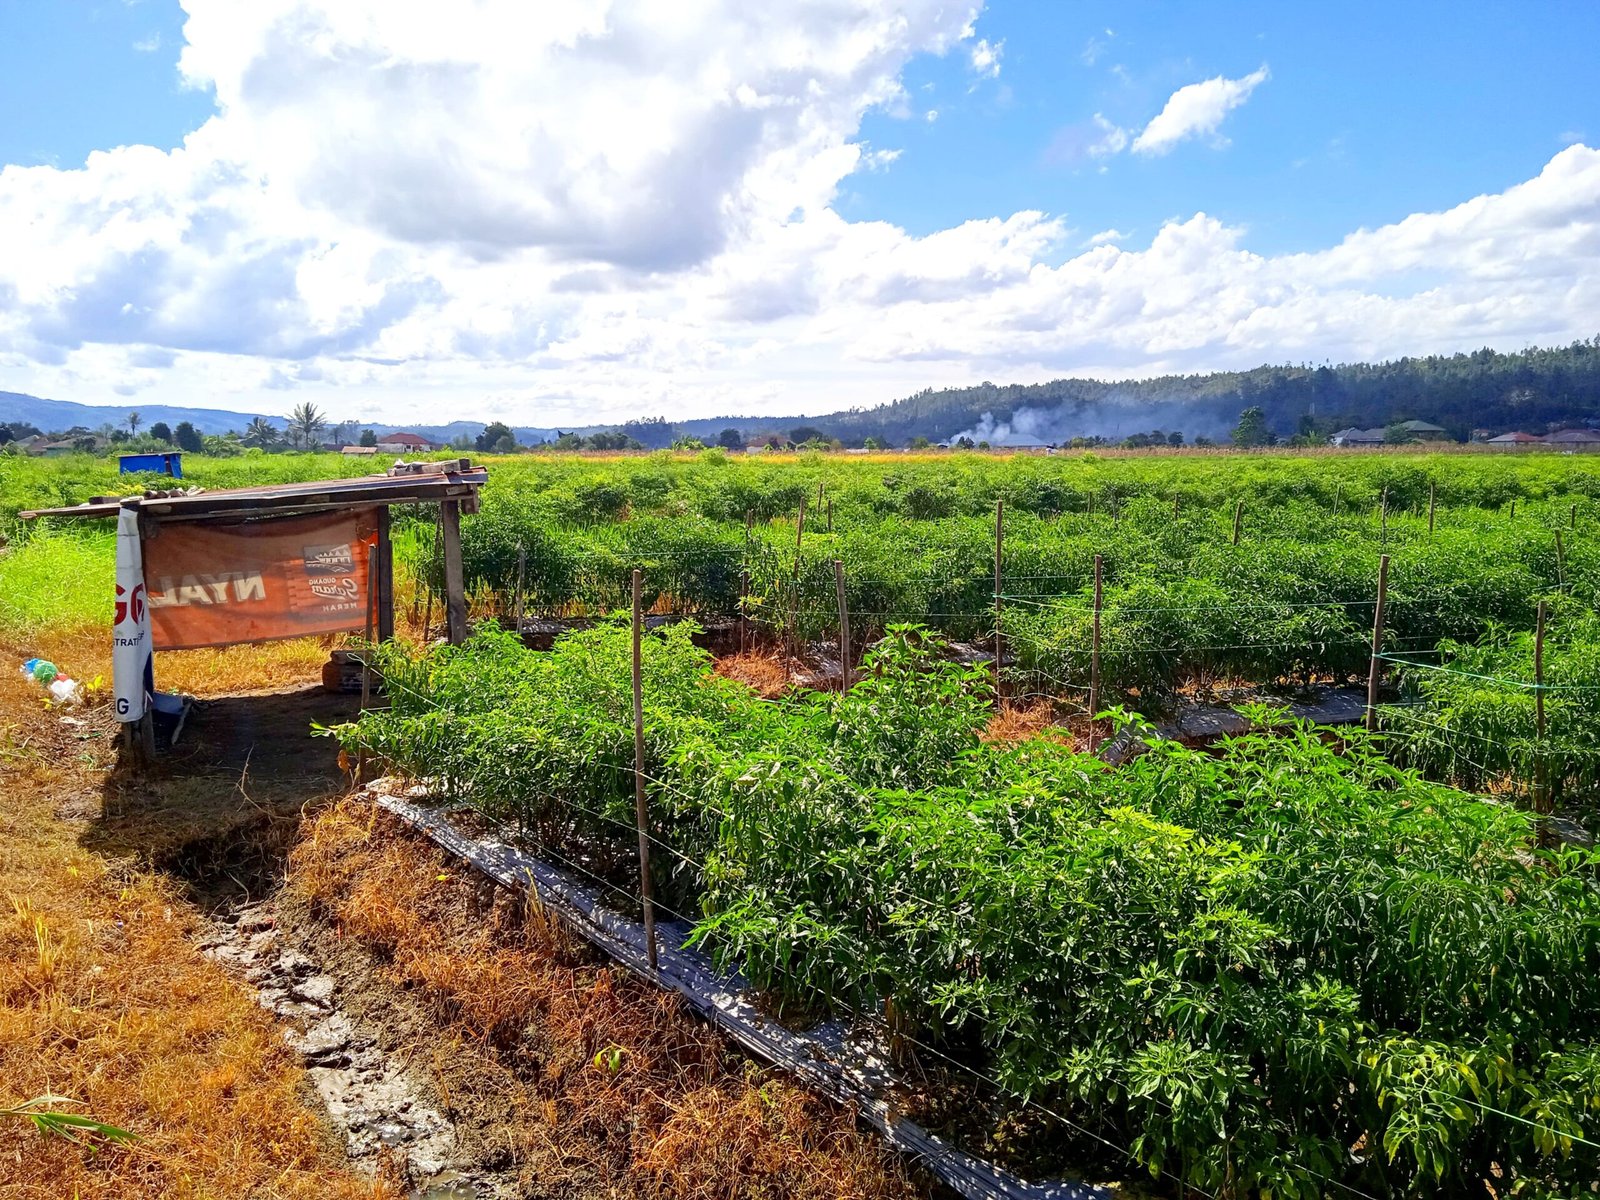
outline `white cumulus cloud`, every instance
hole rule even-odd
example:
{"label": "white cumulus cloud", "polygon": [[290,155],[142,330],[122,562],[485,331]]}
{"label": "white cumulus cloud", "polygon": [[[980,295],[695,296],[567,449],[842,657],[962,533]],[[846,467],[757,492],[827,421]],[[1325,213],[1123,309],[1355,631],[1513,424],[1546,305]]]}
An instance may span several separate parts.
{"label": "white cumulus cloud", "polygon": [[1130,148],[1136,153],[1157,155],[1166,153],[1180,142],[1196,136],[1216,136],[1225,115],[1243,104],[1257,87],[1270,77],[1268,66],[1264,66],[1237,80],[1220,76],[1185,86],[1173,93],[1162,110],[1133,141]]}
{"label": "white cumulus cloud", "polygon": [[[1580,143],[1559,151],[1536,177],[1436,212],[1405,214],[1309,254],[1260,255],[1241,229],[1196,212],[1139,236],[1072,229],[1070,213],[1002,212],[919,234],[882,220],[851,220],[839,197],[853,174],[895,168],[895,147],[867,147],[859,130],[869,111],[913,113],[901,71],[917,54],[971,55],[976,8],[935,0],[832,0],[827,11],[716,0],[689,7],[611,0],[553,6],[486,0],[450,12],[382,1],[189,0],[181,70],[216,89],[217,114],[173,151],[131,145],[92,154],[80,169],[0,168],[0,388],[110,405],[127,395],[277,414],[304,399],[336,414],[429,423],[463,416],[563,427],[658,413],[670,416],[823,412],[965,381],[1200,370],[1306,358],[1354,359],[1587,338],[1600,326],[1600,153]],[[1059,162],[1099,164],[1133,144],[1133,134],[1102,115],[1059,138]]]}

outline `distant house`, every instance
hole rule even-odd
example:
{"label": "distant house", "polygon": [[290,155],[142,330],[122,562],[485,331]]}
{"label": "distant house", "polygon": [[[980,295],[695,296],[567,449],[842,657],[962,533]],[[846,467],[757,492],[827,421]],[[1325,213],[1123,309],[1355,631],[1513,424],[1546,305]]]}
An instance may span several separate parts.
{"label": "distant house", "polygon": [[1447,431],[1442,427],[1420,420],[1410,420],[1400,424],[1399,428],[1423,440],[1437,440],[1447,436]]}
{"label": "distant house", "polygon": [[1523,446],[1544,444],[1543,439],[1523,432],[1511,432],[1488,439],[1487,445],[1503,448],[1513,448]]}
{"label": "distant house", "polygon": [[1592,450],[1600,447],[1600,431],[1584,428],[1563,430],[1547,435],[1543,440],[1548,444],[1570,450]]}
{"label": "distant house", "polygon": [[347,456],[371,456],[378,454],[378,446],[345,445],[340,448],[340,453]]}
{"label": "distant house", "polygon": [[435,444],[417,434],[403,431],[379,435],[377,443],[373,449],[398,453],[428,452],[436,448]]}
{"label": "distant house", "polygon": [[50,441],[37,437],[27,449],[27,454],[51,458],[63,457],[76,453],[94,453],[103,449],[109,444],[106,439],[96,436],[89,436]]}
{"label": "distant house", "polygon": [[1330,443],[1337,447],[1383,445],[1386,439],[1386,431],[1382,429],[1363,429],[1352,427],[1334,433],[1330,438]]}

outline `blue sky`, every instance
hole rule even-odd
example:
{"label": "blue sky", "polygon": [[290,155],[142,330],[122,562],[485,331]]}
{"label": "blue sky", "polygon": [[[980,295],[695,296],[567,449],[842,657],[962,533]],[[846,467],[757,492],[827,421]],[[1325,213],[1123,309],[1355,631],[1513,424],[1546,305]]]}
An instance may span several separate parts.
{"label": "blue sky", "polygon": [[[918,110],[939,113],[932,123],[869,114],[861,133],[874,146],[904,148],[891,169],[851,178],[840,209],[853,217],[891,220],[917,234],[1019,207],[1064,214],[1087,234],[1110,228],[1148,234],[1165,219],[1198,210],[1250,227],[1252,248],[1265,253],[1315,249],[1359,226],[1381,224],[1529,178],[1557,149],[1600,131],[1600,4],[1439,2],[1305,4],[1274,2],[1167,3],[1021,0],[991,5],[978,25],[987,41],[1002,44],[1000,77],[975,83],[962,56],[920,58],[905,75]],[[1226,151],[1197,140],[1158,158],[1123,157],[1104,172],[1061,151],[1095,111],[1126,127],[1148,122],[1175,89],[1206,77],[1242,77],[1266,63],[1272,78],[1223,124]]]}
{"label": "blue sky", "polygon": [[557,423],[652,413],[817,412],[985,378],[1114,377],[1324,359],[1339,361],[1566,340],[1600,331],[1600,91],[1594,79],[1600,3],[1341,4],[846,0],[822,7],[491,0],[452,8],[346,0],[6,0],[0,22],[0,387],[112,405],[145,394],[272,412],[303,400],[418,417],[436,412]]}

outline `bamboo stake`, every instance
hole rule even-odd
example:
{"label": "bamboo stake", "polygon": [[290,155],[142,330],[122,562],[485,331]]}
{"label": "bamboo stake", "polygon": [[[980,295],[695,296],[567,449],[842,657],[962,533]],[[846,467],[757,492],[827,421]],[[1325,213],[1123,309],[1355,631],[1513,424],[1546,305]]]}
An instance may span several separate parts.
{"label": "bamboo stake", "polygon": [[995,620],[994,643],[994,682],[997,707],[1001,697],[1002,627],[1002,570],[1003,548],[1003,500],[997,500],[995,515],[994,564],[994,606]]}
{"label": "bamboo stake", "polygon": [[1389,556],[1383,553],[1380,557],[1378,586],[1371,646],[1367,695],[1366,728],[1370,733],[1377,730],[1377,704],[1380,673],[1380,657],[1383,637],[1389,563]]}
{"label": "bamboo stake", "polygon": [[520,640],[522,634],[524,613],[523,609],[526,563],[526,550],[525,545],[519,543],[518,554],[518,562],[513,609],[516,631]]}
{"label": "bamboo stake", "polygon": [[834,566],[839,622],[839,633],[841,672],[841,692],[847,692],[853,684],[852,676],[850,632],[845,583],[843,560],[835,559]]}
{"label": "bamboo stake", "polygon": [[1094,597],[1091,652],[1091,668],[1089,702],[1090,716],[1090,752],[1096,750],[1096,718],[1100,707],[1101,671],[1101,623],[1103,592],[1102,588],[1103,572],[1103,557],[1098,554],[1094,556]]}
{"label": "bamboo stake", "polygon": [[1244,506],[1244,502],[1241,498],[1236,504],[1234,516],[1232,540],[1232,545],[1237,546],[1240,541],[1242,522],[1242,515]]}
{"label": "bamboo stake", "polygon": [[[1535,770],[1534,811],[1541,816],[1548,816],[1553,810],[1550,800],[1548,782],[1548,763],[1545,744],[1546,734],[1543,657],[1546,617],[1546,601],[1541,599],[1537,606],[1534,658],[1536,724],[1537,744]],[[1541,841],[1548,840],[1548,829],[1542,820],[1538,828]]]}
{"label": "bamboo stake", "polygon": [[742,656],[746,651],[748,616],[748,601],[749,573],[747,569],[740,573],[740,585],[738,609],[739,651]]}
{"label": "bamboo stake", "polygon": [[649,966],[652,971],[657,970],[657,952],[652,892],[644,768],[644,733],[642,703],[642,609],[641,605],[642,571],[636,568],[632,573],[632,687],[634,738],[634,772],[636,817],[640,871],[640,892]]}

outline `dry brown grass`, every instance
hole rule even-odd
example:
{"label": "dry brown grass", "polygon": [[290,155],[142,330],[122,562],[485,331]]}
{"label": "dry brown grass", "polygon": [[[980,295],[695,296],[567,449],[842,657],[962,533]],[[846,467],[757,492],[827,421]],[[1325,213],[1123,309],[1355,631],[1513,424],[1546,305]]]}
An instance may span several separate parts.
{"label": "dry brown grass", "polygon": [[1058,724],[1054,702],[1048,698],[1038,698],[1018,703],[1005,703],[996,710],[982,736],[984,741],[1022,741],[1042,735],[1054,736],[1066,741],[1072,741],[1072,736],[1068,729]]}
{"label": "dry brown grass", "polygon": [[[37,1134],[21,1121],[0,1125],[0,1196],[6,1199],[155,1197],[383,1197],[395,1194],[351,1175],[300,1096],[301,1072],[266,1012],[193,947],[198,918],[168,880],[80,844],[88,824],[56,816],[92,812],[109,766],[109,730],[103,715],[77,730],[42,709],[37,691],[9,670],[0,671],[0,980],[0,1098],[11,1104],[52,1090],[82,1102],[75,1110],[136,1132],[138,1143],[91,1150]],[[19,657],[16,647],[0,646],[0,662]]]}
{"label": "dry brown grass", "polygon": [[460,1107],[483,1107],[502,1116],[506,1149],[543,1194],[717,1198],[871,1198],[915,1195],[901,1165],[841,1110],[733,1053],[715,1031],[692,1017],[677,998],[592,959],[538,913],[500,893],[495,900],[468,869],[372,806],[352,799],[321,812],[290,859],[290,892],[383,962],[392,983],[428,1000],[450,1052],[432,1057],[440,1088]]}
{"label": "dry brown grass", "polygon": [[788,664],[780,653],[752,651],[719,658],[713,666],[717,673],[745,684],[764,699],[774,699],[790,689],[794,685]]}

